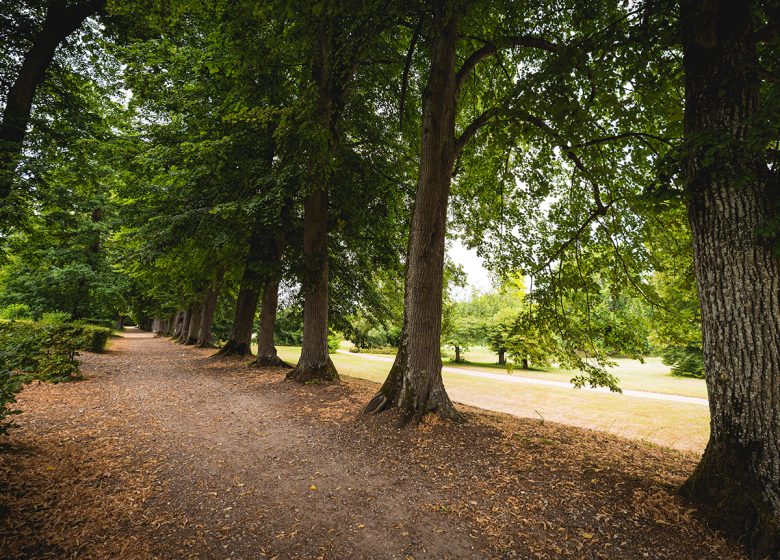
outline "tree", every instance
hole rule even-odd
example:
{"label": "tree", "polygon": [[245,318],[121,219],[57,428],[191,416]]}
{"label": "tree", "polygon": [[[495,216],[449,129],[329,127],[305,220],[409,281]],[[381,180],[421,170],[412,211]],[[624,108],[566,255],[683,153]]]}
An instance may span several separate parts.
{"label": "tree", "polygon": [[[709,506],[716,525],[734,537],[743,539],[755,559],[780,554],[780,441],[777,430],[780,423],[780,260],[776,247],[778,172],[767,160],[767,146],[777,135],[776,102],[767,99],[759,76],[762,52],[776,61],[778,13],[769,11],[769,26],[756,29],[756,13],[761,4],[720,0],[683,0],[680,5],[685,77],[685,162],[683,173],[693,241],[695,270],[701,307],[704,359],[711,414],[711,434],[702,460],[682,490],[689,498]],[[762,46],[762,38],[772,42]]]}
{"label": "tree", "polygon": [[11,192],[16,168],[26,134],[36,92],[54,58],[57,47],[83,23],[85,19],[95,14],[103,8],[106,0],[86,0],[72,4],[52,1],[45,5],[45,15],[38,30],[29,40],[29,48],[23,55],[21,63],[7,91],[0,126],[0,200],[5,201]]}

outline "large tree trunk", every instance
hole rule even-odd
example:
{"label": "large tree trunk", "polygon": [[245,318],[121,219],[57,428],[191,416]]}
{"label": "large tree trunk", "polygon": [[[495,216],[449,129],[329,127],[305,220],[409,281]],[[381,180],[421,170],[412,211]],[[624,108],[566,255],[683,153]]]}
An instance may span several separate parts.
{"label": "large tree trunk", "polygon": [[187,336],[184,343],[188,345],[192,345],[197,343],[198,335],[201,323],[203,306],[199,301],[191,305],[191,317]]}
{"label": "large tree trunk", "polygon": [[206,348],[214,346],[212,331],[215,311],[217,306],[220,289],[220,283],[222,274],[220,273],[216,282],[207,291],[203,304],[199,331],[197,337],[197,346]]}
{"label": "large tree trunk", "polygon": [[505,350],[503,349],[499,349],[498,352],[498,364],[501,365],[505,365],[506,363]]}
{"label": "large tree trunk", "polygon": [[303,248],[305,267],[303,280],[304,298],[304,322],[302,351],[298,363],[287,375],[287,379],[301,382],[338,380],[338,374],[329,356],[328,345],[328,264],[327,240],[328,190],[330,180],[332,156],[337,142],[337,126],[341,113],[342,96],[349,78],[336,62],[340,54],[333,52],[333,22],[320,22],[312,72],[313,81],[317,87],[316,114],[323,132],[328,134],[327,147],[321,147],[311,156],[309,178],[311,191],[304,202],[304,233]]}
{"label": "large tree trunk", "polygon": [[251,272],[247,274],[245,270],[236,304],[236,310],[230,336],[228,340],[216,355],[221,356],[229,355],[246,356],[252,355],[251,348],[251,339],[253,323],[256,313],[259,296],[259,289],[257,284],[256,273]]}
{"label": "large tree trunk", "polygon": [[17,161],[21,152],[30,116],[35,93],[53,59],[56,49],[61,42],[81,25],[85,19],[101,10],[106,0],[89,0],[68,6],[65,2],[50,1],[43,24],[30,49],[25,55],[15,81],[9,88],[0,124],[0,200],[7,198],[11,191]]}
{"label": "large tree trunk", "polygon": [[328,345],[328,267],[327,244],[327,192],[324,187],[314,190],[304,203],[304,249],[305,269],[303,282],[304,286],[304,318],[303,341],[301,355],[297,364],[288,374],[286,378],[304,383],[317,380],[328,381],[338,379],[338,374],[329,356]]}
{"label": "large tree trunk", "polygon": [[174,327],[170,337],[173,339],[177,339],[180,337],[183,326],[184,317],[185,311],[180,311],[176,313],[174,320]]}
{"label": "large tree trunk", "polygon": [[192,306],[189,306],[186,311],[184,311],[182,322],[182,326],[181,330],[177,339],[177,343],[185,343],[187,339],[189,332],[189,326],[191,322],[192,318]]}
{"label": "large tree trunk", "polygon": [[261,309],[260,322],[258,330],[258,349],[256,361],[252,365],[259,367],[291,367],[278,356],[274,340],[275,323],[278,303],[278,292],[279,284],[278,280],[273,279],[268,281],[264,288],[261,305]]}
{"label": "large tree trunk", "polygon": [[685,177],[701,311],[705,367],[711,414],[711,435],[700,464],[683,488],[683,493],[704,505],[715,526],[747,545],[753,558],[780,558],[780,260],[767,245],[757,239],[757,233],[768,226],[772,218],[771,179],[761,145],[754,145],[749,128],[760,104],[758,69],[749,4],[730,0],[684,0],[681,6],[686,82],[685,135],[688,146]]}
{"label": "large tree trunk", "polygon": [[451,2],[434,1],[430,75],[423,96],[423,117],[420,168],[410,235],[405,292],[405,325],[401,347],[387,381],[365,409],[370,413],[396,406],[401,408],[401,423],[420,419],[430,411],[447,418],[458,419],[458,414],[445,391],[441,375],[441,331],[442,293],[447,205],[455,154],[455,120],[457,89],[455,70],[458,14]]}

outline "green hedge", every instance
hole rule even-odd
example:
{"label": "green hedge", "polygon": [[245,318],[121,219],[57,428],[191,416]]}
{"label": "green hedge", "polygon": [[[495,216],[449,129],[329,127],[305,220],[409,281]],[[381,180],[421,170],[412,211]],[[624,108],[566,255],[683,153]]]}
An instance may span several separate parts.
{"label": "green hedge", "polygon": [[7,417],[18,412],[9,407],[15,400],[15,396],[25,384],[35,380],[57,382],[70,380],[78,371],[77,355],[79,350],[98,352],[103,351],[112,332],[109,328],[73,323],[53,323],[18,321],[0,321],[0,434],[7,430]]}

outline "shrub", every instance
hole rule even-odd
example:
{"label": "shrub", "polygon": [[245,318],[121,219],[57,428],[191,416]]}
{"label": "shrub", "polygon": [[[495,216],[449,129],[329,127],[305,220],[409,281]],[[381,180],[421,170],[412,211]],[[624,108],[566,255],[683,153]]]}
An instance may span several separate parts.
{"label": "shrub", "polygon": [[689,345],[685,346],[668,346],[662,352],[662,359],[664,364],[672,366],[671,373],[676,376],[692,377],[701,379],[705,377],[703,354],[702,347],[695,345]]}
{"label": "shrub", "polygon": [[0,308],[0,319],[9,320],[19,320],[30,319],[32,316],[31,310],[27,304],[11,304],[3,308]]}
{"label": "shrub", "polygon": [[15,402],[15,395],[20,391],[24,384],[34,380],[57,382],[70,380],[78,370],[78,364],[76,360],[77,351],[86,345],[86,326],[69,323],[53,323],[18,321],[0,321],[0,433],[6,433],[8,426],[7,417],[18,412],[9,406]]}
{"label": "shrub", "polygon": [[25,383],[31,380],[28,376],[14,372],[8,369],[0,369],[0,435],[6,434],[10,424],[8,418],[13,415],[21,413],[20,411],[13,408],[11,405],[16,402],[16,395],[22,388]]}
{"label": "shrub", "polygon": [[65,323],[70,321],[71,317],[70,313],[64,312],[47,312],[42,315],[41,322],[49,324],[60,324]]}
{"label": "shrub", "polygon": [[107,342],[113,331],[109,328],[92,325],[82,325],[83,332],[80,349],[83,349],[90,352],[100,353],[106,349]]}
{"label": "shrub", "polygon": [[339,348],[340,344],[343,339],[339,334],[335,333],[329,333],[328,338],[328,349],[329,353],[335,353]]}

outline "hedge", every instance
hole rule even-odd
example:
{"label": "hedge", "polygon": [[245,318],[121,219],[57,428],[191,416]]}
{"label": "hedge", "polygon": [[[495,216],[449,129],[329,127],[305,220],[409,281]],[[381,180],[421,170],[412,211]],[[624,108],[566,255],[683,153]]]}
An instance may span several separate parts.
{"label": "hedge", "polygon": [[18,321],[0,321],[0,434],[7,430],[7,416],[19,413],[8,406],[15,402],[15,395],[22,389],[23,385],[34,380],[57,382],[70,380],[78,371],[78,363],[76,357],[79,350],[98,352],[103,351],[112,331],[108,328],[76,323],[53,323]]}

